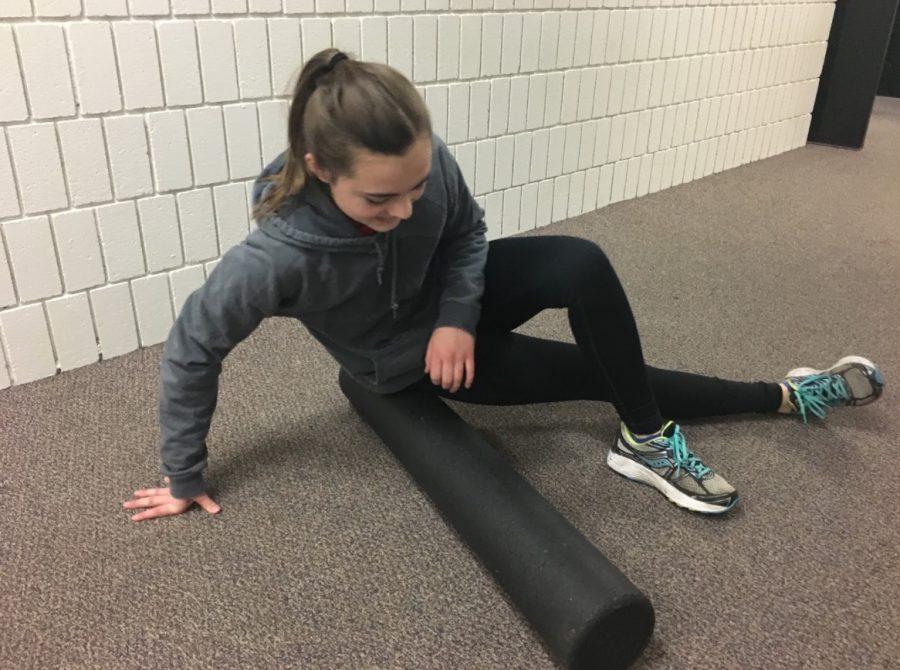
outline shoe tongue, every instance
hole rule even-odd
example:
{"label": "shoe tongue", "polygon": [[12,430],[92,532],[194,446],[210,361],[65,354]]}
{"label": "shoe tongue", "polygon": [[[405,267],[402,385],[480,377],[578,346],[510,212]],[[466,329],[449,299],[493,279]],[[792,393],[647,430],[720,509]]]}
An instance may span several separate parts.
{"label": "shoe tongue", "polygon": [[667,438],[671,438],[674,434],[677,427],[677,424],[673,421],[668,421],[664,426],[662,432],[662,436]]}

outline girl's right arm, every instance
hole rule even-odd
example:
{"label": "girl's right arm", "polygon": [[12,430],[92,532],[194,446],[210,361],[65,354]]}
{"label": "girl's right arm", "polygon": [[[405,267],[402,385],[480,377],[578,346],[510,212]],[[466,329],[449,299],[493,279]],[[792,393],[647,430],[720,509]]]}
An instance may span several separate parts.
{"label": "girl's right arm", "polygon": [[217,401],[218,380],[223,360],[236,345],[252,333],[263,319],[277,313],[282,297],[283,279],[276,270],[276,265],[269,253],[254,242],[252,236],[227,251],[203,285],[188,297],[166,341],[160,368],[159,404],[161,472],[169,478],[172,497],[180,499],[194,498],[206,491],[203,472],[207,464],[206,438]]}

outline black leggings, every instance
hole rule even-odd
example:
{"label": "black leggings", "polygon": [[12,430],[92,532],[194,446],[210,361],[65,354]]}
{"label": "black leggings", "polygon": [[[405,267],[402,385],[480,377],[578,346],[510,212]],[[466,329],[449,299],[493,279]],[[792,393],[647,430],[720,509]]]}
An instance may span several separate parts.
{"label": "black leggings", "polygon": [[[462,386],[455,394],[432,383],[428,375],[414,385],[450,399],[474,404],[511,405],[576,400],[594,400],[612,402],[624,423],[635,433],[653,433],[661,427],[664,418],[678,420],[708,416],[755,412],[773,412],[781,405],[781,389],[777,383],[733,381],[646,366],[637,329],[625,292],[607,256],[595,243],[566,235],[497,239],[489,243],[481,318],[476,335],[475,380],[470,390]],[[536,338],[510,332],[546,308],[566,308],[576,344]]]}

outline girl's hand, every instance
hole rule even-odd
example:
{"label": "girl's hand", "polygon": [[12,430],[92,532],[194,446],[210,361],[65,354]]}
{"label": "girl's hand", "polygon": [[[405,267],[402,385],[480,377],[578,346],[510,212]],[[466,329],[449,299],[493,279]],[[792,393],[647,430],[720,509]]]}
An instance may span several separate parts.
{"label": "girl's hand", "polygon": [[454,327],[438,327],[432,334],[427,350],[425,360],[425,373],[430,375],[432,382],[453,393],[458,390],[465,376],[465,387],[470,388],[474,380],[475,371],[474,354],[475,339],[471,334],[462,329]]}
{"label": "girl's hand", "polygon": [[[142,508],[151,508],[145,511],[132,515],[131,520],[136,521],[158,517],[175,515],[183,513],[196,502],[208,512],[212,514],[218,513],[221,509],[206,493],[187,499],[178,499],[171,496],[169,487],[164,488],[154,488],[135,491],[132,499],[123,503],[123,507],[127,509]],[[167,484],[171,481],[168,477],[163,478]]]}

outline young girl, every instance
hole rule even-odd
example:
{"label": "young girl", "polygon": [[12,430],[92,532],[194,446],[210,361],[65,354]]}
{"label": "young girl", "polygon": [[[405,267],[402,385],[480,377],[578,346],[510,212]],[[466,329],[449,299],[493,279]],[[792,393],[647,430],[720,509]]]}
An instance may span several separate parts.
{"label": "young girl", "polygon": [[[594,243],[574,237],[548,236],[486,241],[483,215],[445,143],[433,133],[427,108],[413,85],[396,70],[383,64],[355,61],[336,49],[325,49],[304,65],[289,110],[289,149],[267,166],[254,185],[253,198],[258,229],[224,255],[203,286],[188,298],[166,341],[161,365],[160,406],[162,472],[169,487],[137,491],[125,508],[150,508],[131,517],[134,521],[181,513],[197,502],[212,514],[220,509],[205,492],[206,437],[216,403],[221,361],[269,315],[296,317],[354,379],[379,394],[412,387],[464,402],[502,405],[594,399],[613,403],[622,421],[607,463],[622,475],[653,485],[676,504],[699,512],[722,513],[738,502],[738,492],[688,449],[678,424],[670,420],[747,412],[813,413],[823,419],[829,406],[865,404],[879,397],[884,382],[877,367],[862,357],[846,357],[824,371],[798,367],[777,383],[731,381],[645,366],[637,328],[626,295],[605,253]],[[576,344],[543,340],[511,332],[546,308],[566,308]]]}

